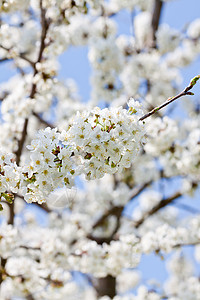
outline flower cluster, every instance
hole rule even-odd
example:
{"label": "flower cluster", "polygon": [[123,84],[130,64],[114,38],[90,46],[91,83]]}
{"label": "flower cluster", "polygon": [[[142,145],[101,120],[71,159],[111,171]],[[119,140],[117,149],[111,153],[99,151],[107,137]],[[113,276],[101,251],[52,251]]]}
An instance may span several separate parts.
{"label": "flower cluster", "polygon": [[38,139],[33,141],[28,148],[31,152],[31,161],[29,165],[22,167],[21,172],[20,185],[21,191],[27,202],[32,202],[39,201],[41,204],[51,192],[64,185],[67,187],[72,187],[74,177],[84,173],[87,179],[93,179],[103,177],[105,173],[113,174],[118,171],[121,172],[124,168],[128,168],[137,156],[144,141],[145,132],[143,123],[139,121],[142,111],[140,105],[132,99],[128,102],[129,110],[122,109],[122,107],[102,110],[96,108],[89,112],[85,111],[78,113],[67,131],[63,130],[61,134],[57,130],[48,128],[38,133]]}
{"label": "flower cluster", "polygon": [[96,277],[103,277],[109,274],[115,276],[120,273],[122,268],[134,268],[139,264],[140,260],[140,249],[138,243],[137,238],[133,236],[123,236],[120,241],[112,241],[110,245],[106,244],[100,245],[93,241],[87,243],[73,254],[69,258],[69,263],[73,266],[77,266],[77,270],[79,270],[85,273],[92,273]]}
{"label": "flower cluster", "polygon": [[[18,189],[19,177],[19,173],[18,168],[15,162],[14,161],[14,155],[10,154],[6,154],[4,151],[0,151],[0,199],[3,200],[7,201],[12,204],[13,196],[9,191],[12,192],[16,192]],[[1,203],[0,205],[0,209],[2,209]]]}
{"label": "flower cluster", "polygon": [[33,140],[30,146],[27,147],[32,151],[30,158],[31,160],[30,165],[24,166],[22,169],[21,182],[22,192],[27,202],[33,202],[38,201],[41,203],[45,201],[49,193],[53,191],[60,186],[66,185],[68,187],[72,186],[73,182],[73,176],[75,172],[73,168],[73,162],[71,158],[73,149],[69,145],[66,147],[61,147],[59,137],[60,135],[55,128],[54,130],[48,128],[38,133],[38,140]]}
{"label": "flower cluster", "polygon": [[83,166],[83,172],[88,179],[101,178],[106,173],[113,174],[125,168],[129,167],[137,155],[141,147],[145,133],[143,123],[138,121],[142,112],[139,103],[135,102],[132,100],[128,102],[129,110],[122,109],[122,107],[118,108],[106,109],[101,110],[97,108],[89,112],[84,112],[76,116],[71,127],[69,129],[64,136],[66,143],[73,146],[75,154],[81,157],[81,163]]}

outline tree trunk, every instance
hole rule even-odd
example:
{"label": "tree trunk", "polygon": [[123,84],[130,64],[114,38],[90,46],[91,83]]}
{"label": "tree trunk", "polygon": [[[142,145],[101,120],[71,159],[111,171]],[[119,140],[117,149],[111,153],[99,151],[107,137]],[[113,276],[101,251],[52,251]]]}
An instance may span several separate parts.
{"label": "tree trunk", "polygon": [[105,296],[109,296],[112,300],[116,294],[116,278],[111,276],[112,275],[109,275],[103,278],[96,278],[93,283],[94,283],[94,287],[96,290],[99,297]]}

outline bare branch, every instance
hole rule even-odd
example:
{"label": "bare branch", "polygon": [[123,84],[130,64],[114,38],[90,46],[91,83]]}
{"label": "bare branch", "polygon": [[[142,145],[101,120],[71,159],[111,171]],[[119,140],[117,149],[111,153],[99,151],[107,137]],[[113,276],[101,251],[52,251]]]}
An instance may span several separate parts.
{"label": "bare branch", "polygon": [[4,271],[7,260],[8,259],[5,259],[1,257],[0,258],[1,258],[0,273],[0,286],[4,279],[3,276],[4,278],[3,274],[4,276]]}
{"label": "bare branch", "polygon": [[173,97],[168,98],[168,100],[161,105],[155,108],[148,113],[143,116],[139,119],[141,121],[149,117],[171,103],[176,100],[183,96],[188,95],[195,95],[191,92],[189,92],[200,78],[200,75],[197,75],[192,79],[190,83],[182,92],[177,95]]}
{"label": "bare branch", "polygon": [[[42,0],[40,0],[41,18],[41,22],[42,32],[41,34],[40,47],[37,61],[38,62],[34,63],[34,77],[38,72],[36,68],[36,64],[41,61],[43,52],[45,48],[45,40],[46,36],[50,23],[46,21],[45,14],[46,12],[42,5]],[[18,164],[20,163],[20,159],[24,144],[27,134],[28,123],[28,119],[26,118],[24,122],[21,138],[22,139],[18,140],[18,148],[15,153],[16,155],[16,163]],[[34,83],[33,82],[32,87],[30,94],[30,98],[34,98],[36,91],[36,84]]]}
{"label": "bare branch", "polygon": [[102,225],[103,225],[103,224],[108,217],[113,215],[117,217],[120,216],[121,216],[121,214],[124,208],[123,206],[115,206],[113,207],[106,212],[104,213],[106,214],[102,215],[103,216],[99,218],[93,226],[93,230],[94,229]]}
{"label": "bare branch", "polygon": [[153,13],[152,16],[152,23],[151,21],[152,29],[152,46],[155,47],[156,33],[160,21],[161,13],[163,5],[163,1],[159,0],[155,0]]}
{"label": "bare branch", "polygon": [[51,128],[55,128],[55,126],[54,126],[50,123],[46,121],[41,117],[40,116],[40,115],[34,112],[33,113],[33,114],[40,122],[46,126]]}
{"label": "bare branch", "polygon": [[[36,64],[42,60],[43,50],[44,52],[45,46],[45,40],[50,23],[50,22],[46,20],[45,15],[46,12],[42,5],[42,0],[40,0],[41,18],[41,27],[42,29],[40,43],[40,47],[37,60],[35,63],[29,62],[32,66],[34,71],[33,77],[34,76],[38,73],[37,67],[36,69]],[[23,129],[22,132],[21,137],[18,141],[18,146],[16,151],[15,152],[17,165],[21,164],[20,163],[21,156],[26,138],[27,134],[28,124],[29,121],[27,117],[24,121]],[[10,212],[9,223],[13,225],[14,219],[14,200],[13,202],[10,206]],[[30,94],[30,98],[34,98],[34,97],[36,93],[36,84],[34,83],[33,82]]]}
{"label": "bare branch", "polygon": [[149,211],[144,214],[141,219],[136,222],[135,223],[135,228],[141,227],[139,226],[142,225],[147,218],[151,216],[157,212],[161,209],[167,206],[167,205],[171,203],[175,200],[181,197],[182,195],[183,197],[182,193],[178,192],[177,193],[170,197],[166,199],[161,200],[160,202]]}
{"label": "bare branch", "polygon": [[[34,62],[33,62],[29,59],[26,57],[26,53],[19,53],[17,57],[18,57],[24,60],[29,63],[33,68],[34,66]],[[9,53],[12,49],[13,48],[8,48],[0,44],[0,48],[1,48],[8,52]],[[0,59],[0,63],[2,61],[9,61],[15,59],[11,57],[12,58],[4,58]]]}
{"label": "bare branch", "polygon": [[7,62],[13,59],[5,57],[4,58],[0,58],[0,63],[5,62]]}
{"label": "bare branch", "polygon": [[[48,213],[50,213],[52,210],[48,207],[46,203],[38,204],[37,202],[33,202],[30,204],[35,205],[42,209]],[[24,199],[24,197],[19,194],[17,194],[15,195],[25,201],[25,203],[27,203]],[[5,201],[0,201],[3,202],[7,204],[7,202]]]}

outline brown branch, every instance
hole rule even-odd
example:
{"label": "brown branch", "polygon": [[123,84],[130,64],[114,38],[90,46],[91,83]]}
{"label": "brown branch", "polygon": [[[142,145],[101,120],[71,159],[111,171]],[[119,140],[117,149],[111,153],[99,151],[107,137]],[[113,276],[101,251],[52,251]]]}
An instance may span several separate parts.
{"label": "brown branch", "polygon": [[44,210],[44,211],[48,213],[52,212],[52,210],[48,207],[46,203],[38,204],[40,203],[35,202],[31,203],[33,204]]}
{"label": "brown branch", "polygon": [[52,124],[45,120],[41,117],[40,116],[40,115],[34,112],[33,113],[33,114],[40,122],[41,123],[48,127],[53,128],[54,128],[56,127],[52,125]]}
{"label": "brown branch", "polygon": [[181,97],[187,95],[195,95],[191,92],[189,92],[200,78],[200,75],[197,75],[192,79],[190,83],[182,92],[175,96],[170,98],[168,98],[168,100],[161,105],[155,108],[140,118],[139,121],[141,121],[149,117],[158,111],[171,103]]}
{"label": "brown branch", "polygon": [[8,260],[1,257],[0,260],[1,258],[0,272],[0,286],[3,281],[4,279],[4,274],[5,266],[7,261]]}
{"label": "brown branch", "polygon": [[93,226],[93,230],[94,229],[102,225],[103,225],[103,224],[108,217],[113,215],[114,216],[119,217],[117,216],[121,216],[121,214],[124,208],[124,206],[115,206],[113,207],[107,211],[99,218]]}
{"label": "brown branch", "polygon": [[26,296],[26,299],[29,300],[34,300],[34,298],[32,294],[28,294],[30,295]]}
{"label": "brown branch", "polygon": [[[35,63],[29,62],[33,68],[34,72],[33,77],[38,73],[38,71],[36,67],[37,63],[41,61],[42,59],[43,52],[45,48],[45,40],[50,23],[50,22],[46,20],[45,15],[46,11],[43,7],[42,4],[42,0],[40,0],[41,18],[41,25],[42,31],[40,41],[40,47],[37,60]],[[18,146],[16,151],[14,152],[16,156],[16,162],[18,166],[20,163],[21,156],[26,138],[27,134],[28,124],[28,119],[27,117],[24,121],[21,137],[18,141]],[[14,220],[14,200],[13,202],[10,206],[10,216],[9,221],[12,225],[13,224]],[[30,94],[30,98],[34,98],[34,97],[36,93],[36,84],[34,83],[33,82]]]}
{"label": "brown branch", "polygon": [[38,251],[42,249],[39,247],[32,247],[24,245],[21,245],[18,247],[26,250],[31,250]]}
{"label": "brown branch", "polygon": [[174,245],[173,248],[183,247],[194,246],[195,246],[200,244],[200,239],[199,241],[188,243],[182,243]]}
{"label": "brown branch", "polygon": [[5,62],[7,62],[13,59],[5,57],[4,58],[0,58],[0,63]]}
{"label": "brown branch", "polygon": [[140,187],[138,189],[138,187],[133,189],[131,195],[130,196],[130,200],[131,200],[136,197],[140,194],[143,193],[141,192],[153,182],[151,181],[148,182],[144,184]]}
{"label": "brown branch", "polygon": [[[120,217],[124,208],[124,206],[113,206],[108,210],[94,223],[93,228],[94,229],[102,225],[104,225],[103,224],[109,216],[113,216]],[[138,188],[134,188],[130,196],[130,200],[131,200],[140,194],[151,182],[147,182],[149,183],[146,183],[142,186]]]}
{"label": "brown branch", "polygon": [[[34,66],[34,62],[33,62],[25,56],[27,54],[25,53],[20,53],[19,52],[18,57],[24,60],[29,63],[33,68]],[[8,48],[0,44],[0,48],[1,48],[9,53],[12,49],[12,47],[10,48]],[[0,59],[0,62],[5,61],[9,61],[15,59],[11,57],[12,58],[5,58],[7,57]]]}
{"label": "brown branch", "polygon": [[[35,76],[38,72],[36,68],[36,64],[41,61],[43,52],[45,48],[45,40],[46,36],[50,23],[50,22],[46,20],[45,15],[46,11],[43,7],[42,4],[42,0],[40,0],[41,18],[41,22],[42,32],[41,34],[40,47],[37,62],[33,64],[34,72],[33,76]],[[16,163],[18,164],[20,163],[20,159],[23,148],[27,134],[28,122],[28,118],[26,118],[24,122],[21,138],[22,139],[18,140],[18,148],[15,153],[16,155]],[[32,87],[30,94],[30,98],[34,98],[34,97],[36,93],[36,84],[34,83],[33,82]]]}
{"label": "brown branch", "polygon": [[14,218],[15,214],[14,207],[14,201],[13,199],[13,203],[8,203],[9,209],[9,215],[8,224],[9,224],[13,225],[14,223]]}
{"label": "brown branch", "polygon": [[24,124],[22,132],[21,138],[22,139],[18,140],[18,147],[16,151],[15,150],[16,160],[17,165],[19,165],[21,157],[21,155],[23,148],[25,140],[27,135],[28,119],[26,118],[24,122]]}
{"label": "brown branch", "polygon": [[101,278],[94,278],[92,281],[92,283],[97,292],[98,296],[100,297],[107,296],[111,298],[112,300],[116,294],[116,278],[110,275],[105,276],[107,277]]}
{"label": "brown branch", "polygon": [[[90,233],[87,237],[90,239],[95,241],[99,244],[107,243],[109,244],[114,238],[120,226],[120,219],[122,215],[123,209],[124,211],[124,206],[113,206],[108,210],[94,223],[93,228],[94,229],[95,229],[100,226],[103,225],[107,218],[108,218],[111,216],[115,216],[117,219],[117,223],[112,233],[109,237],[97,237],[91,234]],[[149,182],[138,188],[134,188],[130,196],[130,200],[131,200],[140,194],[151,182]]]}
{"label": "brown branch", "polygon": [[[48,213],[52,212],[52,210],[48,207],[46,203],[44,203],[40,204],[36,202],[32,202],[31,204],[35,205],[42,209]],[[16,196],[22,199],[22,201],[23,199],[25,203],[27,203],[24,199],[24,197],[18,194],[16,194]],[[5,201],[0,201],[6,203],[7,204],[9,204]]]}
{"label": "brown branch", "polygon": [[47,20],[45,14],[46,14],[46,10],[43,7],[43,0],[40,0],[41,19],[42,34],[41,35],[40,49],[39,51],[38,58],[37,62],[40,62],[42,58],[43,52],[45,48],[46,44],[45,46],[45,41],[48,29],[49,29],[50,21],[51,20]]}
{"label": "brown branch", "polygon": [[149,211],[144,214],[136,223],[135,221],[135,228],[141,227],[139,226],[142,225],[147,218],[151,216],[157,212],[161,209],[165,207],[169,204],[173,202],[175,200],[181,197],[182,195],[183,197],[182,193],[178,192],[177,193],[170,197],[166,199],[161,200],[160,202]]}
{"label": "brown branch", "polygon": [[156,33],[157,30],[159,25],[162,9],[163,5],[163,1],[159,0],[155,0],[154,5],[154,9],[153,11],[151,24],[152,28],[152,46],[155,47]]}

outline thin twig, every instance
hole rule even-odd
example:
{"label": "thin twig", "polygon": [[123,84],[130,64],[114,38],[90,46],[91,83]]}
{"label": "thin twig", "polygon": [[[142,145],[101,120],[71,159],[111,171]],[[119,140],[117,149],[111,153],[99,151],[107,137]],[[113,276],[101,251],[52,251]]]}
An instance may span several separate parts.
{"label": "thin twig", "polygon": [[7,62],[13,59],[5,57],[4,58],[0,58],[0,63],[5,62]]}
{"label": "thin twig", "polygon": [[191,92],[189,92],[200,78],[200,75],[197,75],[192,79],[190,83],[182,92],[177,95],[173,97],[168,98],[168,100],[161,105],[155,108],[143,116],[139,119],[141,121],[149,117],[163,108],[179,98],[186,95],[195,95]]}
{"label": "thin twig", "polygon": [[[27,53],[20,53],[19,52],[18,57],[24,60],[29,63],[33,68],[34,66],[34,62],[33,62],[24,55]],[[12,49],[13,48],[8,48],[0,44],[0,48],[1,48],[9,53]],[[2,61],[7,61],[15,59],[11,57],[12,58],[6,58],[0,59],[0,63]]]}
{"label": "thin twig", "polygon": [[48,127],[53,128],[55,127],[52,125],[52,124],[45,120],[38,114],[34,112],[33,111],[33,115],[43,124]]}

